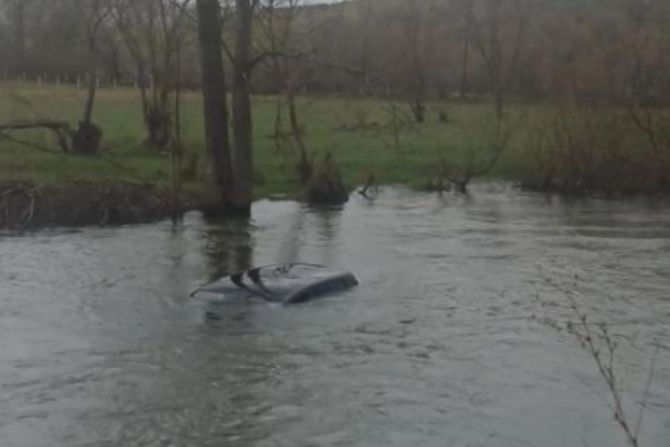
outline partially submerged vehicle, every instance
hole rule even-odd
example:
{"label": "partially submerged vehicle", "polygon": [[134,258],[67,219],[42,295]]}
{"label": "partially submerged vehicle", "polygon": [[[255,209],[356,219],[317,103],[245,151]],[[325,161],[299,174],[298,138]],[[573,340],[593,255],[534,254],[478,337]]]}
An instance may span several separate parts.
{"label": "partially submerged vehicle", "polygon": [[295,304],[307,302],[328,295],[348,290],[358,285],[358,280],[351,272],[331,270],[321,265],[295,263],[290,264],[265,266],[230,275],[203,286],[194,292],[191,296],[197,296],[203,294],[212,294],[226,298],[237,298],[258,297],[270,302],[285,304]]}

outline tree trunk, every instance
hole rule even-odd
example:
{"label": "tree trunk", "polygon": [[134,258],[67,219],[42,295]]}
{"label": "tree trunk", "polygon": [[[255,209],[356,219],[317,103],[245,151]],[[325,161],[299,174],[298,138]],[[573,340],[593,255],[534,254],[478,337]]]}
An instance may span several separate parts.
{"label": "tree trunk", "polygon": [[473,7],[472,0],[467,0],[465,6],[466,10],[464,20],[463,46],[462,63],[462,67],[460,91],[460,95],[461,99],[465,99],[467,96],[469,88],[469,75],[470,53],[471,38],[473,21]]}
{"label": "tree trunk", "polygon": [[97,82],[95,76],[95,71],[91,70],[89,73],[89,83],[88,87],[86,104],[82,122],[87,123],[91,123],[94,105],[97,89]]}
{"label": "tree trunk", "polygon": [[502,57],[500,46],[498,42],[493,48],[495,48],[492,56],[493,60],[491,70],[491,82],[493,89],[495,104],[496,117],[499,121],[503,119],[505,114],[505,106],[503,86]]}
{"label": "tree trunk", "polygon": [[102,132],[99,127],[92,123],[92,116],[97,88],[97,81],[95,77],[95,69],[89,71],[89,83],[86,103],[83,118],[77,130],[73,135],[72,142],[72,151],[77,154],[84,155],[94,155],[98,153],[102,137]]}
{"label": "tree trunk", "polygon": [[302,185],[306,185],[312,176],[313,172],[313,163],[310,159],[302,136],[302,129],[299,123],[297,113],[297,108],[295,102],[295,96],[292,84],[288,84],[286,90],[286,98],[289,110],[289,118],[292,136],[299,153],[299,159],[296,168]]}
{"label": "tree trunk", "polygon": [[250,211],[253,195],[253,172],[252,119],[250,97],[250,75],[249,70],[252,39],[252,32],[253,8],[249,0],[236,0],[237,23],[236,36],[235,58],[233,74],[233,118],[234,149],[233,156],[234,178],[235,185],[233,199],[233,205],[241,211],[246,212]]}
{"label": "tree trunk", "polygon": [[90,60],[90,65],[88,73],[88,87],[87,98],[82,122],[89,125],[91,122],[94,105],[97,89],[97,81],[96,77],[97,73],[95,61],[96,61],[95,46],[95,38],[90,36],[88,49]]}
{"label": "tree trunk", "polygon": [[422,97],[423,96],[421,92],[417,91],[414,100],[411,105],[411,110],[414,117],[417,123],[425,123],[425,106]]}
{"label": "tree trunk", "polygon": [[502,120],[505,116],[504,93],[502,89],[502,81],[498,78],[495,84],[495,95],[496,111],[496,115],[498,120]]}
{"label": "tree trunk", "polygon": [[229,133],[228,126],[228,113],[226,101],[226,88],[222,54],[222,27],[219,4],[218,0],[196,0],[198,20],[199,42],[201,57],[201,63],[206,145],[212,166],[212,176],[217,196],[210,211],[215,212],[226,212],[230,205],[230,199],[233,187]]}
{"label": "tree trunk", "polygon": [[94,124],[90,122],[80,122],[77,131],[73,134],[72,141],[72,149],[74,153],[81,155],[94,155],[98,152],[102,138],[102,131]]}
{"label": "tree trunk", "polygon": [[25,21],[26,23],[26,6],[28,2],[24,0],[15,1],[13,13],[14,17],[14,28],[13,45],[14,67],[17,75],[21,74],[25,69],[26,37]]}
{"label": "tree trunk", "polygon": [[72,137],[72,151],[77,154],[82,155],[94,155],[98,153],[102,137],[102,132],[100,128],[92,123],[92,117],[97,89],[96,69],[95,36],[91,35],[89,38],[89,48],[90,66],[88,74],[88,86],[87,97],[83,116],[78,128]]}

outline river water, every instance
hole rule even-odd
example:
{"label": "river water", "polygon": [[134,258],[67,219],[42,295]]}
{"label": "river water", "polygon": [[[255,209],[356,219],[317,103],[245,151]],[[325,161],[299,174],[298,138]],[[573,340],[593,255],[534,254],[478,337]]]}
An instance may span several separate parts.
{"label": "river water", "polygon": [[[611,325],[619,344],[615,366],[629,419],[636,421],[640,401],[646,402],[640,445],[670,447],[670,205],[642,201],[572,200],[483,187],[467,198],[413,193],[400,189],[386,189],[374,202],[356,196],[343,210],[313,210],[292,202],[258,202],[251,221],[206,222],[197,214],[188,215],[180,226],[169,222],[125,227],[43,231],[32,235],[0,235],[0,445],[10,447],[151,446],[570,446],[612,447],[626,444],[612,416],[610,395],[592,359],[562,327],[575,318],[564,290],[574,291],[584,312]],[[214,305],[189,299],[190,291],[212,278],[249,266],[296,260],[344,267],[357,273],[362,285],[349,293],[305,305],[287,308],[251,300]],[[654,357],[653,383],[642,399]]]}

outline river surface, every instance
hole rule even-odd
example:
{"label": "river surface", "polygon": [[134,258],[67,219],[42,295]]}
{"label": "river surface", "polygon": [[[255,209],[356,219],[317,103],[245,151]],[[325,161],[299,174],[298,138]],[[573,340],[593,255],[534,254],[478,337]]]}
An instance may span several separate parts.
{"label": "river surface", "polygon": [[[619,343],[615,365],[629,418],[637,421],[639,402],[646,402],[640,446],[670,447],[670,205],[643,201],[567,200],[504,189],[480,188],[469,198],[423,194],[388,188],[373,202],[356,196],[343,210],[313,210],[292,202],[257,202],[251,221],[206,222],[197,214],[188,215],[180,226],[170,222],[115,228],[63,229],[0,237],[0,447],[166,446],[424,446],[625,446],[624,439],[612,417],[611,396],[592,359],[563,327],[575,318],[564,290],[575,292],[581,308],[597,321],[607,321]],[[205,281],[248,266],[299,260],[347,268],[357,273],[362,286],[346,294],[295,307],[282,307],[251,299],[215,305],[190,299],[188,293]],[[644,392],[654,358],[652,385]]]}

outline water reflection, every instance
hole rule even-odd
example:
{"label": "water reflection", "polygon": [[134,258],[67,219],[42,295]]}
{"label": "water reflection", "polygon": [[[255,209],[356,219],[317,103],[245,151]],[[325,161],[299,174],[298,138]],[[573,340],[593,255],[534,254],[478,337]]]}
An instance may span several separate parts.
{"label": "water reflection", "polygon": [[315,236],[319,242],[320,249],[319,258],[319,262],[325,265],[333,264],[337,263],[337,255],[336,251],[340,243],[340,228],[341,224],[342,208],[338,207],[326,207],[322,208],[314,208],[310,209],[310,215],[314,222]]}
{"label": "water reflection", "polygon": [[287,218],[287,227],[283,234],[279,234],[279,248],[277,258],[277,263],[290,263],[302,260],[300,251],[302,244],[303,230],[305,222],[305,213],[303,207],[295,205],[294,210]]}
{"label": "water reflection", "polygon": [[204,248],[210,271],[209,278],[213,280],[237,272],[249,269],[253,266],[254,241],[251,234],[253,227],[247,218],[239,218],[208,220],[203,232]]}

